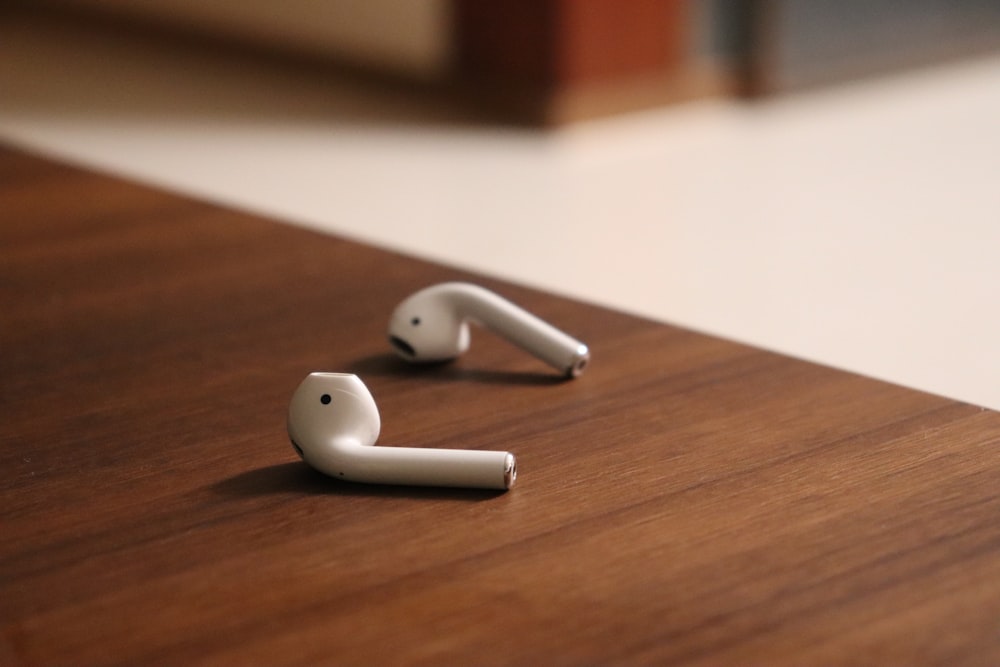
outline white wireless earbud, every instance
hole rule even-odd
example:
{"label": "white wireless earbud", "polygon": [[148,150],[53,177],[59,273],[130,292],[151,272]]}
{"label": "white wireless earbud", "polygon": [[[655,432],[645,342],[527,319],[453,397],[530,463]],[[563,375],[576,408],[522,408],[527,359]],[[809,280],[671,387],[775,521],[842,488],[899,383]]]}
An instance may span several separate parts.
{"label": "white wireless earbud", "polygon": [[587,346],[491,291],[469,283],[452,282],[435,285],[421,290],[404,300],[395,310],[390,319],[388,334],[390,342],[398,354],[409,361],[430,362],[455,359],[469,347],[469,320],[478,323],[533,354],[570,377],[576,377],[582,373],[590,358]]}
{"label": "white wireless earbud", "polygon": [[289,436],[297,452],[313,468],[337,478],[364,483],[504,489],[510,489],[516,477],[515,456],[509,452],[374,446],[380,430],[380,418],[374,399],[364,383],[356,375],[340,373],[311,373],[297,388],[290,402],[287,426]]}

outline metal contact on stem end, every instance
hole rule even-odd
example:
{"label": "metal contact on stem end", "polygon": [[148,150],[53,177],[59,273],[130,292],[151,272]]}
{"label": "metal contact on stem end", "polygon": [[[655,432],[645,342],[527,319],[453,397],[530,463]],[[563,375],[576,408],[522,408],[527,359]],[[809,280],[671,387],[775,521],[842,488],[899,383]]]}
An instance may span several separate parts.
{"label": "metal contact on stem end", "polygon": [[581,343],[572,357],[571,365],[567,369],[567,376],[575,378],[582,374],[589,363],[590,359],[589,349],[586,345]]}
{"label": "metal contact on stem end", "polygon": [[517,474],[516,465],[516,460],[513,454],[507,453],[504,460],[504,485],[506,489],[510,489],[513,485],[516,479]]}

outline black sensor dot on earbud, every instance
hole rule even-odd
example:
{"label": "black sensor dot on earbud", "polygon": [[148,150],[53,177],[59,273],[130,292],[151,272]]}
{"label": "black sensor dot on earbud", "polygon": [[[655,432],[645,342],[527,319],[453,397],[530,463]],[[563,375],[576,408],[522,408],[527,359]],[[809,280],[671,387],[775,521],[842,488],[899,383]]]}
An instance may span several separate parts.
{"label": "black sensor dot on earbud", "polygon": [[326,405],[330,404],[330,403],[332,399],[330,395],[328,394],[323,394],[320,399],[320,400],[322,404]]}
{"label": "black sensor dot on earbud", "polygon": [[421,321],[419,317],[415,317],[411,319],[411,325],[416,326],[420,325]]}

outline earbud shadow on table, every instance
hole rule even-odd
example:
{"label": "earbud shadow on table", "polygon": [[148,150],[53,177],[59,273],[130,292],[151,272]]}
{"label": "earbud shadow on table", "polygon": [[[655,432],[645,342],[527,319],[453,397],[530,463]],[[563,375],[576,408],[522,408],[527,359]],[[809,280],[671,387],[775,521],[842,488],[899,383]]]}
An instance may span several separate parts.
{"label": "earbud shadow on table", "polygon": [[419,499],[474,501],[488,500],[505,494],[502,490],[382,485],[357,483],[335,479],[314,470],[299,460],[246,471],[212,484],[212,490],[222,495],[234,498],[293,493],[310,495],[393,497]]}
{"label": "earbud shadow on table", "polygon": [[537,386],[563,384],[569,377],[546,371],[532,372],[501,371],[482,368],[473,368],[450,361],[414,364],[409,363],[390,353],[384,353],[361,358],[349,364],[345,371],[353,373],[361,377],[372,376],[395,376],[416,377],[427,380],[445,382],[468,382],[486,384],[500,384]]}

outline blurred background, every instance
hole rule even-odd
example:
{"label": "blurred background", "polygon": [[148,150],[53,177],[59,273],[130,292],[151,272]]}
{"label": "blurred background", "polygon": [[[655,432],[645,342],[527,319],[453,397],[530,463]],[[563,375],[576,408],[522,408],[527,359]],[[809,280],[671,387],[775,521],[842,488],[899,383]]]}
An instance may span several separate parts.
{"label": "blurred background", "polygon": [[0,4],[0,140],[17,146],[254,212],[979,404],[1000,409],[1000,267],[1000,2],[984,0],[749,0],[738,2],[679,0],[286,0],[164,0],[49,0]]}

